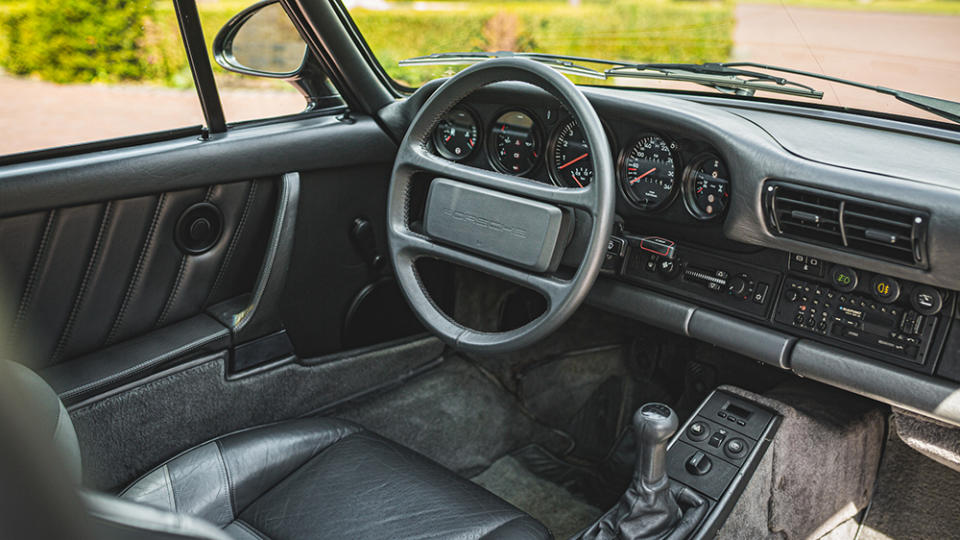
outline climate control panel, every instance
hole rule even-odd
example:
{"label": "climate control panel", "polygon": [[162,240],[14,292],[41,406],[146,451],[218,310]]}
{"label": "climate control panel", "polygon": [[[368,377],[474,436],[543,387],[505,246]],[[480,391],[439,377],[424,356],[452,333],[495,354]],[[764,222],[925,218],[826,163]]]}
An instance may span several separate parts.
{"label": "climate control panel", "polygon": [[629,247],[622,262],[621,276],[629,280],[694,298],[698,301],[716,305],[758,317],[766,317],[773,300],[773,293],[779,285],[780,274],[766,269],[744,264],[698,250],[679,246],[668,239],[650,236],[642,237],[625,236]]}

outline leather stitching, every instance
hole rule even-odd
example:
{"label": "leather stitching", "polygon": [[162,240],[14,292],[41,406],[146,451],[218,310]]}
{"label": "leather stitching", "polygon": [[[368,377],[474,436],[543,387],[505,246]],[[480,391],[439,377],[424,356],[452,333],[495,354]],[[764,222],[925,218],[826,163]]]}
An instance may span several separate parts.
{"label": "leather stitching", "polygon": [[237,228],[232,237],[226,253],[218,271],[217,275],[208,295],[203,304],[207,305],[216,294],[219,289],[228,269],[234,253],[244,230],[250,210],[256,197],[257,189],[257,181],[252,181],[249,188],[246,199]]}
{"label": "leather stitching", "polygon": [[170,293],[158,318],[154,326],[156,328],[162,326],[165,321],[168,314],[175,302],[182,284],[182,280],[185,273],[185,269],[187,265],[188,259],[186,255],[181,255],[179,266],[174,283],[172,285]]}
{"label": "leather stitching", "polygon": [[171,510],[176,513],[177,510],[176,500],[174,496],[172,479],[169,472],[169,468],[165,463],[163,466],[163,473],[165,481],[165,485],[170,505]]}
{"label": "leather stitching", "polygon": [[190,344],[186,347],[165,353],[152,359],[130,367],[124,370],[90,382],[60,394],[61,400],[67,400],[72,398],[87,391],[115,380],[122,379],[137,372],[163,363],[172,358],[177,357],[184,356],[222,338],[228,330],[224,329],[214,334],[206,337]]}
{"label": "leather stitching", "polygon": [[114,341],[121,326],[131,298],[138,284],[141,277],[146,256],[152,248],[155,233],[160,216],[165,205],[166,197],[167,193],[161,193],[158,198],[152,218],[151,223],[147,231],[143,246],[140,251],[134,272],[131,277],[118,313],[105,341],[103,345],[109,345]]}
{"label": "leather stitching", "polygon": [[229,469],[226,464],[224,456],[224,450],[222,444],[221,439],[217,439],[216,442],[218,449],[221,463],[225,472],[232,517],[236,518],[237,514],[237,509],[235,489],[235,485],[232,479]]}
{"label": "leather stitching", "polygon": [[43,232],[32,263],[30,272],[19,303],[18,310],[10,330],[8,340],[10,344],[15,341],[21,326],[26,317],[33,299],[33,294],[37,284],[36,282],[37,274],[45,259],[48,250],[50,233],[58,211],[55,209],[48,212]]}
{"label": "leather stitching", "polygon": [[255,537],[264,540],[269,540],[269,538],[258,530],[254,528],[243,520],[238,518],[234,521],[237,525],[245,530]]}
{"label": "leather stitching", "polygon": [[57,362],[70,340],[77,316],[85,301],[90,279],[101,254],[104,233],[107,229],[111,220],[113,208],[113,200],[106,203],[100,222],[95,241],[89,257],[88,262],[66,324],[61,334],[55,349],[50,358],[50,364]]}

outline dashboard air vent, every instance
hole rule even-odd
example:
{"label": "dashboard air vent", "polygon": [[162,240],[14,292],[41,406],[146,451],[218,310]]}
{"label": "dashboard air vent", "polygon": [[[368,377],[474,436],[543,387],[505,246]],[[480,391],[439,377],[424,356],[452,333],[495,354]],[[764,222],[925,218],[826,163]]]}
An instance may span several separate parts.
{"label": "dashboard air vent", "polygon": [[925,234],[928,217],[924,212],[781,182],[768,182],[765,192],[765,202],[768,224],[775,234],[831,247],[837,247],[868,256],[916,266],[925,266]]}

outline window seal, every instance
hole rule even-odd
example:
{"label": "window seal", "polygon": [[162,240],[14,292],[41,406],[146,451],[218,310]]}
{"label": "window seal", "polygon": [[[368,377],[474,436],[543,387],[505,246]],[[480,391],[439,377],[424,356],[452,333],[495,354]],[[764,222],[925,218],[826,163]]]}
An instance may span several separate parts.
{"label": "window seal", "polygon": [[69,157],[81,154],[123,148],[193,136],[204,138],[206,128],[200,125],[131,135],[52,147],[9,154],[0,156],[0,166],[65,157]]}

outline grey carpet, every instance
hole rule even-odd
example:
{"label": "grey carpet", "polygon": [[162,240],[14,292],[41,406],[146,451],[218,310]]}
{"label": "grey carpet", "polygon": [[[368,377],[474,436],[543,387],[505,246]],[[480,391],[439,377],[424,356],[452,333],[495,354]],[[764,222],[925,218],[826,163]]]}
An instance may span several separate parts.
{"label": "grey carpet", "polygon": [[440,366],[413,379],[402,387],[359,403],[351,403],[331,412],[330,415],[354,421],[382,435],[417,451],[461,474],[471,476],[487,468],[498,458],[521,446],[531,443],[540,444],[558,453],[569,446],[568,440],[558,433],[538,423],[519,407],[514,397],[505,390],[490,376],[459,356],[452,356]]}
{"label": "grey carpet", "polygon": [[347,356],[317,365],[289,364],[257,375],[230,381],[224,376],[224,355],[216,355],[189,367],[159,375],[146,383],[95,402],[76,407],[70,412],[80,441],[84,470],[84,485],[97,489],[110,490],[122,487],[161,462],[194,445],[235,430],[299,416],[366,390],[400,379],[437,358],[442,353],[443,345],[434,338],[426,338],[374,351]]}
{"label": "grey carpet", "polygon": [[497,460],[484,472],[471,479],[475,482],[531,515],[545,525],[557,539],[569,538],[590,524],[604,512],[588,504],[575,497],[563,487],[543,479],[533,474],[511,456],[506,456]]}
{"label": "grey carpet", "polygon": [[771,444],[730,515],[718,533],[717,538],[797,539],[822,536],[832,531],[867,505],[874,485],[883,441],[885,419],[883,406],[846,392],[809,381],[793,379],[762,396],[724,385],[721,389],[746,397],[779,413],[784,419]]}
{"label": "grey carpet", "polygon": [[960,471],[960,428],[901,409],[893,408],[893,423],[896,433],[902,441],[915,450],[935,461],[956,471]]}
{"label": "grey carpet", "polygon": [[913,450],[895,436],[891,436],[888,442],[873,501],[860,536],[860,540],[936,540],[960,538],[960,473],[942,465]]}

